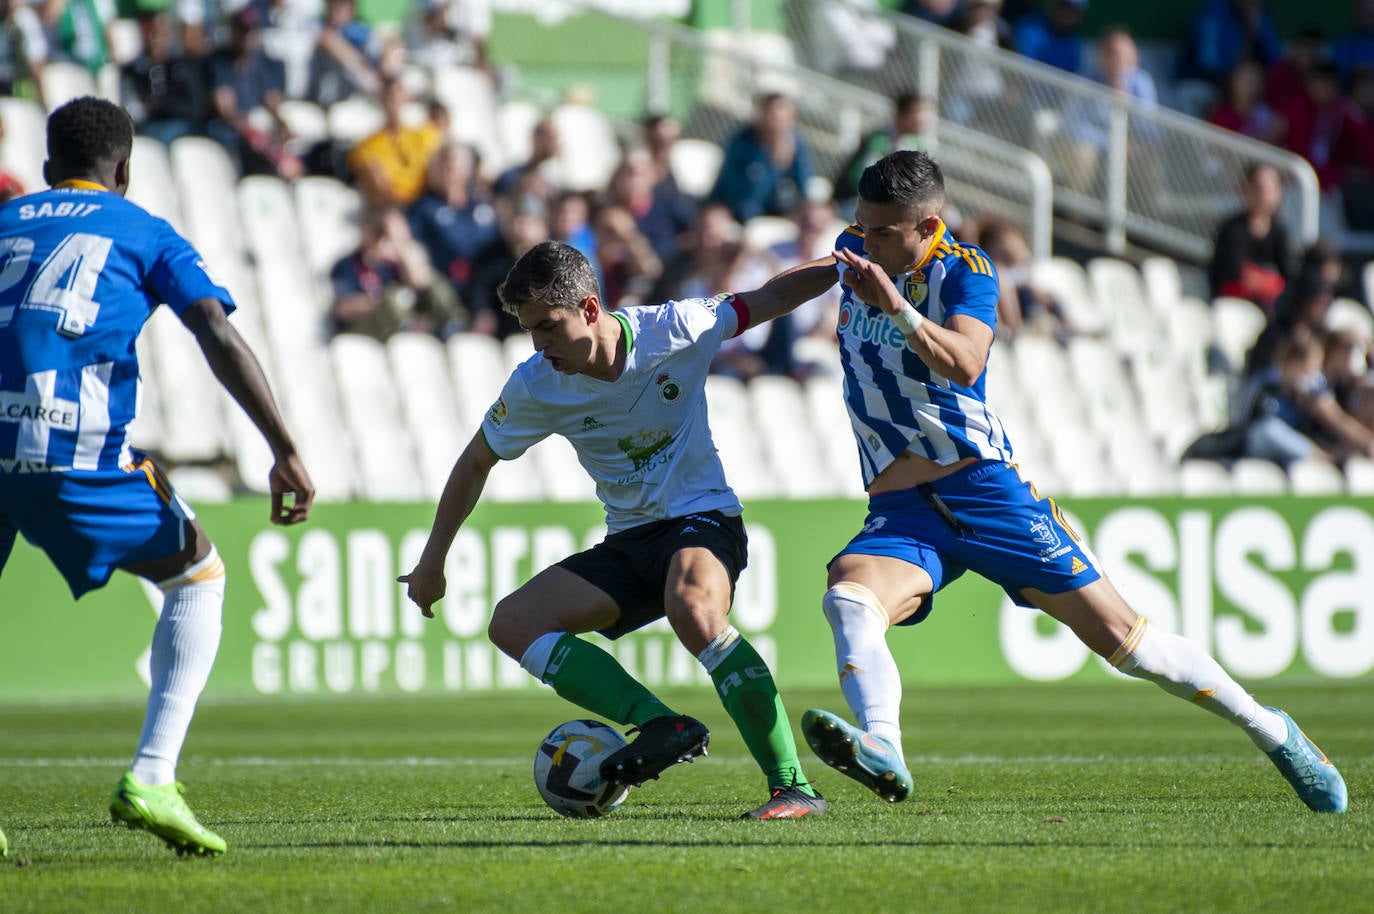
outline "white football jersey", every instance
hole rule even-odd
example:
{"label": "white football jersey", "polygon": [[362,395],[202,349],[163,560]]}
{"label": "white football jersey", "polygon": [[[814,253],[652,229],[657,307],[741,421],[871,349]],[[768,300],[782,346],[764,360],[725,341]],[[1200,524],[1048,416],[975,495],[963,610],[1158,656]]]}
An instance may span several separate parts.
{"label": "white football jersey", "polygon": [[628,351],[623,374],[613,382],[557,372],[538,352],[516,368],[482,422],[482,431],[492,452],[501,459],[514,459],[548,435],[559,434],[571,442],[583,467],[591,476],[606,510],[607,531],[613,533],[646,523],[714,509],[736,517],[743,509],[728,483],[708,425],[705,381],[712,360],[723,341],[747,328],[747,310],[731,295],[715,299],[699,298],[623,309],[610,314],[622,323]]}

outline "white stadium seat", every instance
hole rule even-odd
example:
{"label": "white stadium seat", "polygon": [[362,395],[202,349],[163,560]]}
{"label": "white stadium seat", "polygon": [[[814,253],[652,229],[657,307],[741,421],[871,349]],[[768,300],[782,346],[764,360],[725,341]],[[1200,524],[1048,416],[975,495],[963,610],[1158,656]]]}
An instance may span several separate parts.
{"label": "white stadium seat", "polygon": [[1083,267],[1072,259],[1057,256],[1037,259],[1032,262],[1030,273],[1030,281],[1033,286],[1054,295],[1061,304],[1069,326],[1078,333],[1094,334],[1108,331],[1110,326],[1110,315],[1107,306],[1096,299]]}
{"label": "white stadium seat", "polygon": [[746,392],[750,401],[756,435],[761,439],[765,453],[785,495],[795,498],[825,497],[837,494],[833,478],[827,466],[823,450],[818,440],[819,432],[812,422],[802,387],[788,376],[764,375],[755,378],[746,385]]}
{"label": "white stadium seat", "polygon": [[1366,341],[1374,338],[1374,314],[1362,303],[1351,298],[1340,297],[1333,301],[1326,317],[1325,326],[1329,329],[1343,329],[1352,331]]}
{"label": "white stadium seat", "polygon": [[1171,319],[1175,307],[1183,298],[1183,286],[1181,272],[1177,261],[1167,257],[1158,256],[1147,258],[1141,262],[1139,269],[1145,288],[1148,302],[1162,322],[1166,323]]}
{"label": "white stadium seat", "polygon": [[184,136],[175,140],[169,147],[169,156],[185,222],[187,236],[202,254],[213,262],[224,252],[242,260],[246,252],[235,202],[237,173],[227,151],[217,142],[206,137]]}
{"label": "white stadium seat", "polygon": [[362,208],[361,198],[357,190],[334,178],[322,176],[307,176],[297,180],[293,186],[297,221],[300,227],[300,236],[307,263],[318,285],[325,286],[330,271],[337,262],[356,248],[359,242],[357,218]]}
{"label": "white stadium seat", "polygon": [[1298,495],[1337,495],[1344,494],[1346,490],[1346,480],[1340,469],[1334,465],[1324,461],[1313,459],[1301,459],[1289,466],[1287,472],[1292,492]]}
{"label": "white stadium seat", "polygon": [[762,443],[753,426],[754,418],[745,385],[737,379],[720,375],[709,375],[705,386],[711,430],[729,482],[741,498],[774,497],[782,492],[782,484],[770,466],[762,447]]}
{"label": "white stadium seat", "polygon": [[474,431],[463,427],[449,367],[447,351],[443,343],[428,334],[396,333],[387,341],[386,348],[391,373],[405,426],[413,446],[425,498],[438,500],[454,463]]}
{"label": "white stadium seat", "polygon": [[552,114],[560,139],[557,161],[561,186],[570,191],[600,191],[606,187],[613,172],[621,160],[621,149],[610,120],[604,113],[587,105],[566,103],[557,107]]}
{"label": "white stadium seat", "polygon": [[1273,495],[1284,494],[1289,491],[1289,480],[1282,468],[1270,461],[1253,458],[1241,458],[1232,465],[1231,474],[1235,492],[1240,495]]}
{"label": "white stadium seat", "polygon": [[1217,296],[1212,302],[1213,343],[1226,358],[1232,371],[1237,373],[1242,370],[1246,354],[1265,327],[1267,322],[1264,314],[1257,305],[1244,299],[1227,296]]}
{"label": "white stadium seat", "polygon": [[25,99],[0,97],[0,117],[5,127],[5,139],[0,145],[0,164],[21,182],[26,192],[36,192],[48,187],[42,175],[42,166],[46,158],[46,112],[37,102]]}
{"label": "white stadium seat", "polygon": [[1351,495],[1368,496],[1374,495],[1374,460],[1362,457],[1350,457],[1345,463],[1343,467],[1347,490]]}
{"label": "white stadium seat", "polygon": [[43,98],[49,113],[69,101],[79,97],[98,94],[95,80],[91,73],[79,64],[70,61],[52,60],[43,65],[40,77]]}
{"label": "white stadium seat", "polygon": [[142,362],[141,371],[155,373],[163,407],[164,429],[162,453],[173,461],[204,461],[219,457],[227,451],[222,408],[229,401],[211,372],[193,336],[168,308],[157,308],[145,326],[144,335],[149,338],[149,357]]}
{"label": "white stadium seat", "polygon": [[329,346],[334,381],[337,385],[345,421],[358,458],[363,495],[373,501],[419,501],[424,493],[409,434],[403,422],[397,390],[392,383],[385,347],[374,339],[354,334],[340,334],[332,339]]}
{"label": "white stadium seat", "polygon": [[679,187],[683,192],[694,197],[705,197],[711,190],[717,177],[724,154],[723,150],[717,143],[704,139],[685,137],[680,139],[671,147],[669,155],[670,168]]}
{"label": "white stadium seat", "polygon": [[166,146],[159,141],[146,136],[135,136],[130,159],[130,182],[127,198],[152,214],[166,220],[180,233],[185,234],[185,226],[178,190],[172,175],[170,161]]}
{"label": "white stadium seat", "polygon": [[1110,318],[1110,334],[1120,349],[1126,353],[1163,333],[1163,324],[1157,312],[1150,304],[1141,274],[1134,265],[1126,261],[1110,257],[1098,257],[1089,261],[1086,268],[1090,288],[1095,300],[1106,305]]}
{"label": "white stadium seat", "polygon": [[469,434],[476,431],[485,413],[497,399],[509,375],[501,343],[491,336],[474,333],[461,333],[451,336],[447,342],[449,361],[460,419]]}
{"label": "white stadium seat", "polygon": [[1185,460],[1179,466],[1179,486],[1181,494],[1188,496],[1198,496],[1205,497],[1231,495],[1235,490],[1230,472],[1222,464],[1206,460]]}

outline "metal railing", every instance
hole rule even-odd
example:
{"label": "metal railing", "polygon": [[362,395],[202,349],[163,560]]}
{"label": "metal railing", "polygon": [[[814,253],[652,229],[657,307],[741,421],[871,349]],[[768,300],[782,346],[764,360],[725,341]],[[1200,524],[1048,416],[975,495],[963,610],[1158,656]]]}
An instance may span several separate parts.
{"label": "metal railing", "polygon": [[[1304,245],[1317,237],[1320,194],[1315,172],[1301,157],[1166,109],[1140,105],[1096,83],[1005,51],[975,44],[963,36],[907,16],[888,15],[897,39],[880,68],[841,71],[845,79],[885,96],[914,90],[935,100],[939,117],[1038,153],[1053,174],[1056,212],[1095,230],[1104,249],[1121,254],[1130,241],[1201,264],[1210,258],[1218,222],[1243,208],[1240,188],[1245,168],[1254,161],[1273,164],[1289,180],[1283,215]],[[823,44],[836,40],[815,28],[814,3],[794,2],[785,5],[790,38],[800,64],[836,58]]]}
{"label": "metal railing", "polygon": [[[519,91],[554,96],[575,82],[594,93],[596,106],[621,123],[624,131],[646,111],[670,113],[683,123],[685,135],[723,144],[751,118],[754,98],[767,91],[784,91],[796,100],[800,131],[811,150],[817,175],[833,181],[868,132],[885,128],[892,122],[891,97],[796,65],[791,42],[780,34],[728,31],[702,33],[666,20],[611,17],[585,6],[576,17],[544,24],[523,37],[525,60],[519,64]],[[1023,227],[1035,254],[1050,255],[1054,190],[1049,167],[1034,152],[952,121],[945,121],[925,139],[940,158],[951,202],[966,215],[998,215]],[[576,61],[569,61],[568,47],[575,39]]]}

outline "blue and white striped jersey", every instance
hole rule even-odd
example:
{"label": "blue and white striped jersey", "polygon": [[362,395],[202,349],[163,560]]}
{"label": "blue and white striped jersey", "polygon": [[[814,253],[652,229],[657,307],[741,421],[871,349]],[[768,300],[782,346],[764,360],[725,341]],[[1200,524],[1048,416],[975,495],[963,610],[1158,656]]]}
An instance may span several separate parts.
{"label": "blue and white striped jersey", "polygon": [[[969,457],[1011,461],[1012,449],[1000,420],[985,403],[985,372],[970,388],[955,384],[930,369],[907,344],[904,336],[881,309],[866,304],[844,286],[837,331],[844,374],[844,395],[859,452],[865,487],[906,449],[944,465]],[[968,314],[995,329],[999,290],[995,268],[981,249],[954,241],[942,221],[927,255],[912,271],[892,278],[895,286],[921,315],[942,325],[953,314]],[[835,246],[863,253],[863,235],[856,225],[840,234]]]}
{"label": "blue and white striped jersey", "polygon": [[126,429],[138,409],[140,381],[135,341],[153,310],[164,301],[180,316],[191,303],[202,298],[218,299],[229,312],[235,307],[228,292],[209,277],[201,257],[170,225],[116,194],[89,182],[71,181],[49,190],[16,198],[0,207],[0,471],[117,469],[132,460]]}

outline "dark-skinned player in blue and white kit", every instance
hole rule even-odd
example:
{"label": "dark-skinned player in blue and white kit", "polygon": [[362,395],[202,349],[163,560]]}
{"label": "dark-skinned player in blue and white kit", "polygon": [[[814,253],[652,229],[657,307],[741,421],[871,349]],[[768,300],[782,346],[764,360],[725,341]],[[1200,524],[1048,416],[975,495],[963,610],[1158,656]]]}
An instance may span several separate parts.
{"label": "dark-skinned player in blue and white kit", "polygon": [[939,215],[946,197],[938,163],[923,153],[901,150],[867,167],[861,178],[855,223],[839,237],[836,254],[844,288],[838,325],[847,405],[870,501],[865,526],[830,563],[823,610],[833,632],[841,690],[859,726],[818,708],[803,714],[803,735],[822,760],[894,803],[908,796],[914,784],[902,757],[899,715],[903,683],[886,639],[889,627],[917,624],[930,614],[934,594],[969,569],[1001,585],[1017,604],[1037,607],[1072,630],[1081,641],[1124,674],[1148,680],[1240,727],[1276,766],[1307,806],[1318,812],[1344,812],[1348,793],[1338,770],[1283,711],[1262,706],[1195,643],[1152,625],[1127,604],[1054,504],[1019,475],[1004,427],[985,399],[985,368],[994,336],[998,285],[995,268],[979,248],[956,241]]}
{"label": "dark-skinned player in blue and white kit", "polygon": [[190,331],[217,379],[238,402],[270,445],[274,461],[269,477],[272,522],[290,525],[307,519],[314,493],[257,360],[227,319],[235,304],[227,291],[211,278],[200,255],[165,222],[126,200],[134,129],[126,111],[109,101],[83,96],[56,109],[48,120],[47,190],[13,199],[0,208],[0,573],[19,534],[47,554],[77,598],[106,584],[118,568],[156,583],[164,595],[150,650],[151,687],[145,720],[133,763],[112,792],[110,811],[113,821],[154,833],[179,853],[218,855],[227,848],[224,839],[200,823],[182,797],[175,766],[219,645],[225,585],[225,567],[207,534],[151,458],[134,449],[127,430],[138,408],[140,379],[135,343],[151,312],[164,302]]}

